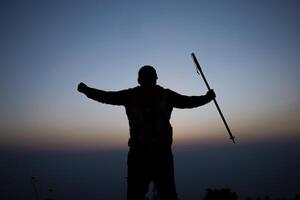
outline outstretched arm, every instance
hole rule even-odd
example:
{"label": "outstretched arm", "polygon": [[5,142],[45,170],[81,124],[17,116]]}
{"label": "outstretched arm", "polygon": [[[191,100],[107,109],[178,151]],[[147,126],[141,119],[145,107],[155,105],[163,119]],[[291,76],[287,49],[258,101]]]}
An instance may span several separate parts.
{"label": "outstretched arm", "polygon": [[170,100],[173,107],[178,108],[193,108],[201,106],[208,103],[213,100],[216,96],[213,90],[209,90],[206,94],[207,95],[197,96],[189,96],[181,95],[175,92],[170,90]]}
{"label": "outstretched arm", "polygon": [[105,91],[93,88],[88,87],[87,85],[81,82],[76,89],[80,92],[86,95],[87,97],[99,102],[108,104],[117,105],[124,105],[127,103],[128,99],[128,90],[116,91]]}

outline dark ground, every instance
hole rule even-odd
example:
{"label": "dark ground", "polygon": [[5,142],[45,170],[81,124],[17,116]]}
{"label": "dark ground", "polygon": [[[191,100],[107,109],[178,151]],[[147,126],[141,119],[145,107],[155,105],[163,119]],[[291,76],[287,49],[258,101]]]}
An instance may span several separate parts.
{"label": "dark ground", "polygon": [[[174,148],[176,181],[179,197],[184,200],[194,200],[203,198],[207,188],[229,188],[238,194],[241,200],[248,197],[267,196],[274,198],[293,198],[300,189],[300,142],[296,140],[287,142],[242,144],[213,147]],[[126,150],[102,152],[61,152],[13,150],[1,149],[0,154],[1,158],[0,167],[1,182],[0,199],[7,200],[34,199],[34,191],[31,179],[32,175],[38,179],[36,183],[44,198],[49,196],[49,188],[53,189],[52,195],[58,200],[70,199],[74,200],[115,199],[126,199],[126,160],[127,154]]]}

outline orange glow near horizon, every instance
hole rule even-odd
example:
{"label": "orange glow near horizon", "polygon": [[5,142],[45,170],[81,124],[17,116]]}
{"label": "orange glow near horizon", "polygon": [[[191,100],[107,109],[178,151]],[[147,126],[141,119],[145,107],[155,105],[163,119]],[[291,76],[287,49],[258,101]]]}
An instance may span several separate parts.
{"label": "orange glow near horizon", "polygon": [[[1,135],[6,139],[1,141],[0,142],[2,147],[38,150],[77,151],[85,151],[96,150],[105,151],[123,149],[128,149],[127,144],[129,136],[129,130],[125,128],[112,127],[108,129],[102,127],[91,129],[85,129],[85,127],[78,128],[60,129],[57,127],[45,129],[41,128],[21,131],[22,130],[8,130]],[[229,136],[223,124],[219,122],[218,126],[214,126],[215,122],[210,122],[206,123],[201,123],[206,125],[195,125],[191,128],[187,129],[188,124],[181,124],[177,123],[173,128],[173,146],[176,148],[197,147],[203,147],[218,144],[231,144],[231,140],[229,140]],[[285,129],[275,131],[273,130],[265,131],[265,127],[263,125],[254,127],[233,126],[232,131],[236,138],[237,143],[245,144],[245,143],[269,141],[274,141],[284,139],[286,140],[300,137],[296,129],[292,131],[292,129],[288,135],[284,132]]]}
{"label": "orange glow near horizon", "polygon": [[[126,149],[129,136],[128,122],[123,108],[121,109],[110,109],[115,107],[101,105],[96,111],[88,110],[80,115],[76,115],[64,117],[40,117],[21,120],[13,125],[11,124],[3,124],[2,129],[0,145],[5,148],[16,148],[54,150],[103,150]],[[231,143],[229,136],[220,118],[213,105],[205,106],[204,107],[190,110],[181,110],[175,109],[171,121],[173,128],[174,147],[179,148],[194,146],[207,146],[215,144],[224,144]],[[289,110],[285,111],[275,109],[269,113],[258,113],[259,116],[244,115],[240,115],[228,113],[227,120],[232,132],[238,143],[242,143],[278,140],[283,139],[291,139],[299,137],[300,126],[297,120],[296,114],[297,110]],[[97,107],[98,104],[89,105],[87,102],[88,107]],[[272,116],[281,116],[274,118]]]}

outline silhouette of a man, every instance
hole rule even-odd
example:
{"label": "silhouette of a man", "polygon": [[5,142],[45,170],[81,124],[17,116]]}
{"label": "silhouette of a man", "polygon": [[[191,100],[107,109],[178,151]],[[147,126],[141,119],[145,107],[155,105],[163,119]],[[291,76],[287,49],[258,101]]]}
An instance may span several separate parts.
{"label": "silhouette of a man", "polygon": [[215,98],[215,94],[213,90],[208,91],[206,95],[200,96],[187,96],[181,95],[171,90],[162,87],[156,84],[157,80],[157,75],[155,70],[152,66],[146,65],[141,68],[138,73],[138,80],[139,86],[121,91],[105,91],[91,88],[82,83],[78,84],[78,91],[85,94],[87,97],[102,103],[125,106],[127,116],[129,121],[130,133],[130,137],[128,142],[129,150],[127,163],[128,167],[127,192],[127,200],[140,200],[145,199],[145,194],[147,193],[149,184],[152,181],[156,187],[161,200],[178,200],[175,185],[173,157],[171,148],[172,142],[172,127],[170,123],[171,112],[173,108],[194,108],[206,104]]}

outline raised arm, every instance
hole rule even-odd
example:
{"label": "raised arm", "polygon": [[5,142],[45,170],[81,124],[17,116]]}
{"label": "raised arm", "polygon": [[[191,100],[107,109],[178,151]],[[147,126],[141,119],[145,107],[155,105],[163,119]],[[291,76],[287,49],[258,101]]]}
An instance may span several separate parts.
{"label": "raised arm", "polygon": [[105,91],[93,88],[88,87],[88,86],[81,82],[76,89],[80,92],[84,94],[89,98],[99,102],[114,105],[125,105],[128,101],[128,90],[116,91]]}
{"label": "raised arm", "polygon": [[169,100],[174,108],[193,108],[201,106],[208,103],[216,97],[216,96],[213,90],[209,90],[206,94],[207,95],[197,96],[189,96],[181,95],[173,91],[169,90]]}

